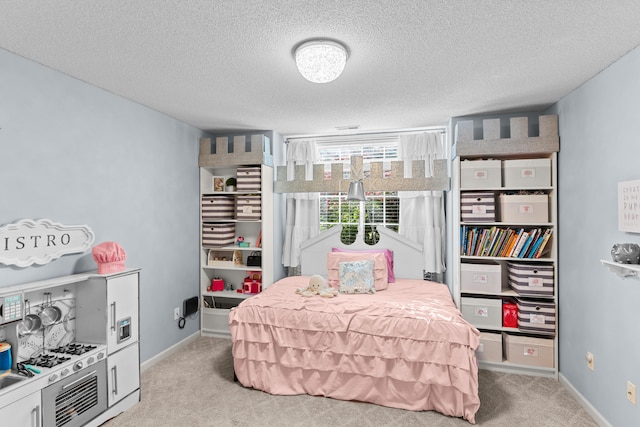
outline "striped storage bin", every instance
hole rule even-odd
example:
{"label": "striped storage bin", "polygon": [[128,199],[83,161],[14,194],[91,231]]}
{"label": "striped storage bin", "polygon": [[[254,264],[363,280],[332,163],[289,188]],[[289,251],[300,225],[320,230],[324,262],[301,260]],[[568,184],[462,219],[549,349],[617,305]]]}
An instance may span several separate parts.
{"label": "striped storage bin", "polygon": [[261,218],[261,197],[258,195],[238,195],[237,199],[236,208],[236,218],[240,220],[254,220],[259,221]]}
{"label": "striped storage bin", "polygon": [[203,221],[209,220],[228,219],[233,219],[235,211],[235,201],[233,196],[223,195],[218,195],[214,196],[210,195],[202,195],[201,205],[202,217]]}
{"label": "striped storage bin", "polygon": [[214,224],[203,224],[202,235],[202,246],[209,247],[219,247],[229,245],[233,245],[235,241],[235,223],[216,223]]}
{"label": "striped storage bin", "polygon": [[463,192],[461,195],[461,217],[462,221],[473,222],[494,222],[496,219],[496,212],[495,193],[491,192]]}
{"label": "striped storage bin", "polygon": [[521,331],[548,334],[554,335],[556,327],[556,308],[554,302],[535,300],[530,300],[517,298],[518,316],[518,327]]}
{"label": "striped storage bin", "polygon": [[254,167],[237,167],[237,191],[241,192],[250,191],[261,191],[261,169],[259,165]]}
{"label": "striped storage bin", "polygon": [[508,262],[507,267],[509,287],[514,290],[520,295],[527,296],[554,296],[554,268],[552,264],[522,263]]}

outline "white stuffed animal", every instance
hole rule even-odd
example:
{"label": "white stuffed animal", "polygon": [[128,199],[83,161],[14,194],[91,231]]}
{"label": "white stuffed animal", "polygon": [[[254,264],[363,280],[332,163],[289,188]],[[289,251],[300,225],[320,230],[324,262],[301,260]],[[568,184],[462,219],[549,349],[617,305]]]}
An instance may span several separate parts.
{"label": "white stuffed animal", "polygon": [[312,275],[309,281],[309,285],[305,288],[298,288],[295,292],[305,297],[310,297],[315,295],[319,295],[322,297],[334,297],[339,293],[336,289],[327,286],[325,281],[323,277],[319,275]]}

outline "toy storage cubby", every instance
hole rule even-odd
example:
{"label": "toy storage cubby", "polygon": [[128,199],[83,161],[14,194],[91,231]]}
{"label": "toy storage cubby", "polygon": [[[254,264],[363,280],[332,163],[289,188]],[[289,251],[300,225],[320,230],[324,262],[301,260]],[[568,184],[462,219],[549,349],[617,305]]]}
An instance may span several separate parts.
{"label": "toy storage cubby", "polygon": [[[222,136],[201,139],[199,157],[201,210],[200,291],[202,304],[201,313],[201,334],[212,336],[229,336],[228,317],[230,309],[252,295],[243,291],[244,279],[257,273],[261,276],[262,289],[273,283],[273,252],[266,249],[272,247],[272,226],[263,227],[263,224],[273,224],[273,172],[271,148],[269,138],[262,134],[247,135]],[[263,263],[259,266],[246,264],[249,256],[260,256]],[[230,178],[235,178],[235,187],[230,189],[226,184]]]}
{"label": "toy storage cubby", "polygon": [[485,118],[462,118],[455,124],[453,175],[452,179],[454,219],[453,288],[454,297],[465,318],[481,331],[481,344],[476,353],[481,368],[558,378],[558,352],[557,297],[558,293],[557,238],[557,154],[559,150],[558,119],[557,115],[543,115],[529,123],[531,117]]}

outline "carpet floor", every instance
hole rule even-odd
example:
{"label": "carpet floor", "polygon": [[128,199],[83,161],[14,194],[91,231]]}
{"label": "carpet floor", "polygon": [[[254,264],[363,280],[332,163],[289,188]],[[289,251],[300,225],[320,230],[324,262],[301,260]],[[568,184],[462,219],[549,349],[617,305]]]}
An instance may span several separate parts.
{"label": "carpet floor", "polygon": [[[471,426],[468,422],[460,418],[448,417],[432,411],[415,412],[370,404],[303,395],[295,396],[274,396],[257,390],[245,388],[233,381],[231,340],[222,338],[199,337],[145,371],[141,377],[141,401],[134,407],[103,424],[103,427],[134,426],[138,427],[181,426],[293,426],[308,427],[369,426],[373,427],[390,426]],[[598,425],[560,383],[553,379],[502,373],[480,370],[479,383],[481,406],[476,416],[477,426],[517,427],[536,426],[562,427],[571,426],[587,427]]]}

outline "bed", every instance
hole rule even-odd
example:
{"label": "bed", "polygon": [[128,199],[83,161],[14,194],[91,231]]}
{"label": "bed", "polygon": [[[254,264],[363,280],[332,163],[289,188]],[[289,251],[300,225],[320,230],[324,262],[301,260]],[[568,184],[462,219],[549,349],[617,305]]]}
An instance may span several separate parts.
{"label": "bed", "polygon": [[[340,244],[340,227],[335,227],[304,243],[302,250],[302,276],[281,279],[257,295],[244,301],[230,312],[229,319],[235,375],[242,385],[278,395],[310,394],[345,400],[354,400],[410,410],[433,410],[449,416],[461,417],[475,425],[475,415],[480,406],[475,351],[479,344],[479,331],[463,319],[453,301],[446,285],[423,280],[421,246],[403,240],[394,232],[380,229],[380,240],[374,248],[359,241],[349,246]],[[306,287],[314,274],[330,279],[333,273],[331,262],[324,261],[337,257],[328,253],[344,250],[358,251],[383,248],[393,253],[393,272],[395,276],[385,289],[369,293],[339,294],[336,298],[306,297],[296,294],[297,289]],[[365,258],[366,268],[374,264]],[[376,264],[381,256],[375,255]]]}

